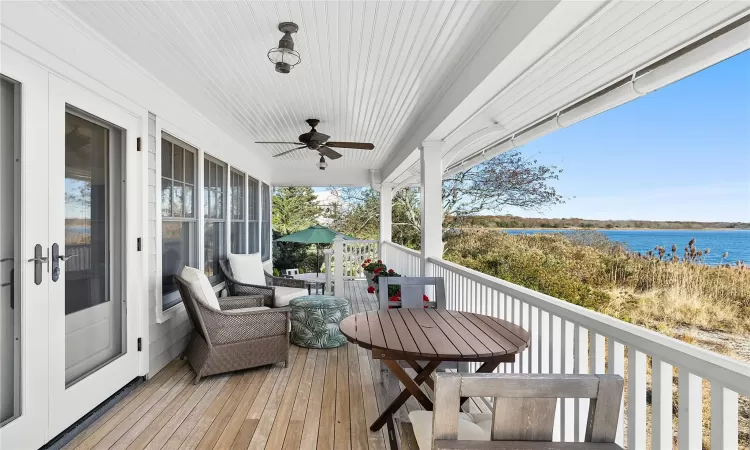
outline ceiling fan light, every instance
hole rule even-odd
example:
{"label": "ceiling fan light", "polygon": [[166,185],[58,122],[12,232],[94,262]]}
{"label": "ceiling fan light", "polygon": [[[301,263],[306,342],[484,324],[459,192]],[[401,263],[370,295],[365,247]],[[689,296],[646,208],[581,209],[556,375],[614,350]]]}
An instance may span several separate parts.
{"label": "ceiling fan light", "polygon": [[298,28],[296,24],[289,22],[284,22],[279,25],[279,30],[284,33],[277,48],[272,48],[267,54],[269,60],[275,64],[275,70],[280,73],[289,73],[293,67],[301,62],[300,54],[294,50],[294,42],[291,33],[297,32]]}
{"label": "ceiling fan light", "polygon": [[316,166],[321,170],[325,170],[328,166],[328,164],[323,156],[321,156],[320,160],[317,164]]}

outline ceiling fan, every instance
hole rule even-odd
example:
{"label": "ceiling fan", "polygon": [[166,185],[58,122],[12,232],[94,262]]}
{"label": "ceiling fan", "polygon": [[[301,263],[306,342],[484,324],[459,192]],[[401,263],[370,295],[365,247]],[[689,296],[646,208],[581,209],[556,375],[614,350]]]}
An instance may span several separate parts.
{"label": "ceiling fan", "polygon": [[261,141],[255,143],[266,144],[292,144],[301,146],[274,155],[274,157],[279,157],[304,148],[317,151],[321,158],[317,166],[320,170],[324,170],[328,166],[324,158],[335,159],[339,159],[342,155],[330,147],[366,150],[373,150],[375,146],[371,143],[347,142],[337,142],[329,141],[330,136],[317,132],[316,127],[319,123],[319,119],[307,119],[306,122],[311,126],[311,130],[307,133],[301,134],[298,138],[300,142],[273,142]]}

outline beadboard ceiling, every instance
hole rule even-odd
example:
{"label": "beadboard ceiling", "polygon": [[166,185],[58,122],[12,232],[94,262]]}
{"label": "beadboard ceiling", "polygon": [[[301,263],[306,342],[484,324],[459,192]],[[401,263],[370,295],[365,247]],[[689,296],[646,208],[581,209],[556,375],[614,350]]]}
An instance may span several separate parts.
{"label": "beadboard ceiling", "polygon": [[[431,101],[443,92],[476,51],[476,43],[494,28],[513,18],[513,2],[456,1],[452,2],[378,1],[312,2],[71,2],[64,4],[71,12],[219,126],[228,127],[245,140],[249,148],[258,148],[272,156],[293,147],[289,145],[254,145],[253,141],[296,141],[299,134],[309,131],[305,118],[320,118],[319,131],[331,136],[332,141],[358,141],[375,143],[374,151],[341,150],[345,157],[330,163],[333,168],[379,168]],[[283,21],[295,21],[301,28],[293,37],[303,62],[286,75],[276,73],[266,54],[282,37],[276,26]],[[314,170],[317,153],[304,149],[276,159],[286,167],[302,167]]]}

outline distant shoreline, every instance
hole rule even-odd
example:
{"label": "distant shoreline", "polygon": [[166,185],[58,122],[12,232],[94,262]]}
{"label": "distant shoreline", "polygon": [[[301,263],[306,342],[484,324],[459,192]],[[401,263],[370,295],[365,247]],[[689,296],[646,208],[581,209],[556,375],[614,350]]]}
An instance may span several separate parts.
{"label": "distant shoreline", "polygon": [[750,222],[696,221],[660,221],[638,220],[605,220],[574,218],[530,218],[515,216],[465,216],[446,218],[447,226],[453,226],[467,228],[503,229],[510,230],[539,229],[562,230],[566,229],[575,230],[583,230],[587,229],[604,231],[609,230],[663,230],[667,231],[688,230],[750,230]]}
{"label": "distant shoreline", "polygon": [[750,228],[625,228],[621,227],[615,228],[600,228],[578,227],[482,227],[477,226],[473,227],[461,227],[459,228],[474,229],[510,230],[548,230],[552,231],[561,230],[582,230],[605,231],[750,231]]}

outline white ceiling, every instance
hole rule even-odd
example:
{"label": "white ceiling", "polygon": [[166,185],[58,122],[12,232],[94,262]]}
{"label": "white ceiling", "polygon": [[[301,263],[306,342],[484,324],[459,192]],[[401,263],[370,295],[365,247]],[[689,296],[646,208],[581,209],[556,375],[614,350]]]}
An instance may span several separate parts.
{"label": "white ceiling", "polygon": [[[379,168],[431,101],[448,87],[487,33],[512,18],[513,2],[454,1],[450,2],[380,1],[358,2],[70,2],[65,5],[78,17],[218,125],[229,129],[252,149],[254,141],[296,141],[299,134],[309,131],[305,118],[320,118],[319,131],[331,136],[332,141],[358,141],[375,143],[375,151],[341,150],[345,157],[331,163],[332,168]],[[301,28],[293,37],[303,62],[286,75],[276,73],[265,53],[282,37],[276,26],[283,21],[295,21]],[[312,168],[318,153],[302,150],[276,159],[286,167]],[[256,146],[271,155],[290,149],[291,145],[260,145]]]}

